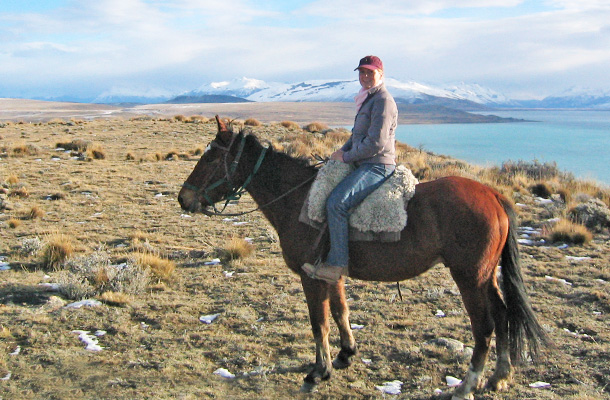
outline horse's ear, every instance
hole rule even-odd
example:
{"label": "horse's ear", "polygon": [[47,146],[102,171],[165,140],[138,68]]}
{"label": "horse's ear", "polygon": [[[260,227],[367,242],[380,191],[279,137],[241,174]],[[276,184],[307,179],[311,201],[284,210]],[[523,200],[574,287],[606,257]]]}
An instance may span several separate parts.
{"label": "horse's ear", "polygon": [[229,131],[226,125],[220,118],[217,114],[215,117],[218,127],[218,132],[220,133]]}

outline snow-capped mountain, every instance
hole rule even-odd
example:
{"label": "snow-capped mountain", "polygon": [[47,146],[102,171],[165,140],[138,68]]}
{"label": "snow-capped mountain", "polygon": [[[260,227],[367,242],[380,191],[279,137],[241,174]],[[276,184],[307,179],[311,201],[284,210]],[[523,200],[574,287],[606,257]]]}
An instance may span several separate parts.
{"label": "snow-capped mountain", "polygon": [[595,109],[610,109],[610,90],[605,90],[577,87],[573,87],[555,95],[549,96],[537,102],[528,102],[528,106],[543,108],[572,108]]}
{"label": "snow-capped mountain", "polygon": [[[210,95],[225,95],[239,97],[249,101],[264,102],[280,101],[303,102],[309,101],[316,102],[351,102],[361,86],[357,80],[312,80],[295,83],[288,83],[266,82],[245,77],[226,82],[215,82],[204,85],[198,89],[182,95],[192,97]],[[510,103],[509,99],[502,95],[480,85],[456,84],[445,88],[441,88],[412,81],[404,82],[388,77],[385,81],[386,86],[398,102],[412,104],[433,103],[460,108],[478,108],[482,105],[497,105]]]}
{"label": "snow-capped mountain", "polygon": [[[291,83],[269,82],[243,77],[234,80],[207,83],[194,90],[178,94],[165,89],[112,88],[93,99],[61,99],[65,101],[81,101],[99,103],[184,103],[211,102],[222,103],[248,101],[263,102],[285,101],[290,102],[351,102],[360,88],[359,80],[335,79],[313,80]],[[575,87],[555,95],[539,100],[517,100],[511,99],[491,89],[478,84],[460,83],[441,85],[425,84],[413,81],[403,81],[386,77],[385,84],[398,103],[439,105],[462,110],[472,110],[488,108],[563,108],[610,109],[610,90],[597,90]]]}

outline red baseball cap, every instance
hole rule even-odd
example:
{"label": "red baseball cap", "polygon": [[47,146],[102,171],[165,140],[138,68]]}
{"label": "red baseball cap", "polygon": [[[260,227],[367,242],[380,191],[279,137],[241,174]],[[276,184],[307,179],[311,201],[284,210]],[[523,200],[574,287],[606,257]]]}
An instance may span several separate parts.
{"label": "red baseball cap", "polygon": [[358,67],[354,70],[357,70],[361,68],[365,68],[367,69],[374,70],[378,69],[383,70],[383,65],[382,61],[376,56],[371,55],[361,58]]}

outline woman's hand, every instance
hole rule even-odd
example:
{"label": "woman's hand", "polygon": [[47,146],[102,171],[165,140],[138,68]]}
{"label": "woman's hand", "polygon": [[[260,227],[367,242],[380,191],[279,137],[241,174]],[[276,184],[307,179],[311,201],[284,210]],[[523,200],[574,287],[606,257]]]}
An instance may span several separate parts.
{"label": "woman's hand", "polygon": [[343,153],[345,153],[341,150],[337,150],[331,154],[330,159],[333,160],[343,162]]}

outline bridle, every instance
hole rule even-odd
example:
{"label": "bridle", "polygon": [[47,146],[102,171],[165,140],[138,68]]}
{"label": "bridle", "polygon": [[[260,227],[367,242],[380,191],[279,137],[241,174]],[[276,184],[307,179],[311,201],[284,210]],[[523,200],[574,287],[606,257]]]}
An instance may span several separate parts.
{"label": "bridle", "polygon": [[[210,178],[199,187],[195,185],[185,182],[182,186],[188,189],[195,191],[197,195],[201,195],[212,207],[214,211],[201,210],[202,213],[209,216],[240,216],[255,212],[273,204],[282,199],[313,180],[317,176],[314,174],[305,180],[281,195],[265,204],[258,207],[252,210],[238,213],[223,213],[230,201],[239,200],[246,191],[246,188],[260,168],[268,148],[264,146],[253,169],[242,185],[236,186],[233,182],[234,175],[244,150],[246,139],[246,135],[242,135],[236,156],[229,165],[228,156],[235,140],[240,135],[232,135],[231,141],[228,146],[222,146],[214,140],[210,143],[210,147],[218,149],[224,153],[224,158],[225,176],[221,178],[213,183],[208,185],[209,180],[214,176],[221,164],[217,164],[216,168],[209,175]],[[221,210],[218,210],[209,196],[209,192],[222,184],[228,184],[230,188],[229,192],[224,196],[225,203]],[[318,162],[317,166],[325,162],[321,157],[316,156]]]}
{"label": "bridle", "polygon": [[[236,156],[230,164],[228,161],[230,151],[236,139],[239,135],[231,135],[231,140],[228,146],[221,146],[215,139],[210,143],[210,147],[220,150],[224,155],[223,164],[218,163],[215,169],[209,175],[210,178],[215,175],[219,167],[224,164],[225,173],[224,176],[213,183],[209,184],[209,178],[201,187],[185,182],[181,186],[194,191],[201,196],[213,207],[213,213],[202,209],[202,213],[210,216],[215,215],[236,216],[248,213],[228,214],[223,212],[231,201],[239,200],[246,191],[246,188],[260,168],[268,148],[264,146],[253,169],[242,184],[238,186],[234,184],[234,176],[245,146],[246,139],[246,135],[242,133]],[[221,210],[218,210],[209,195],[210,191],[224,184],[229,185],[229,191],[224,197],[225,203]]]}

